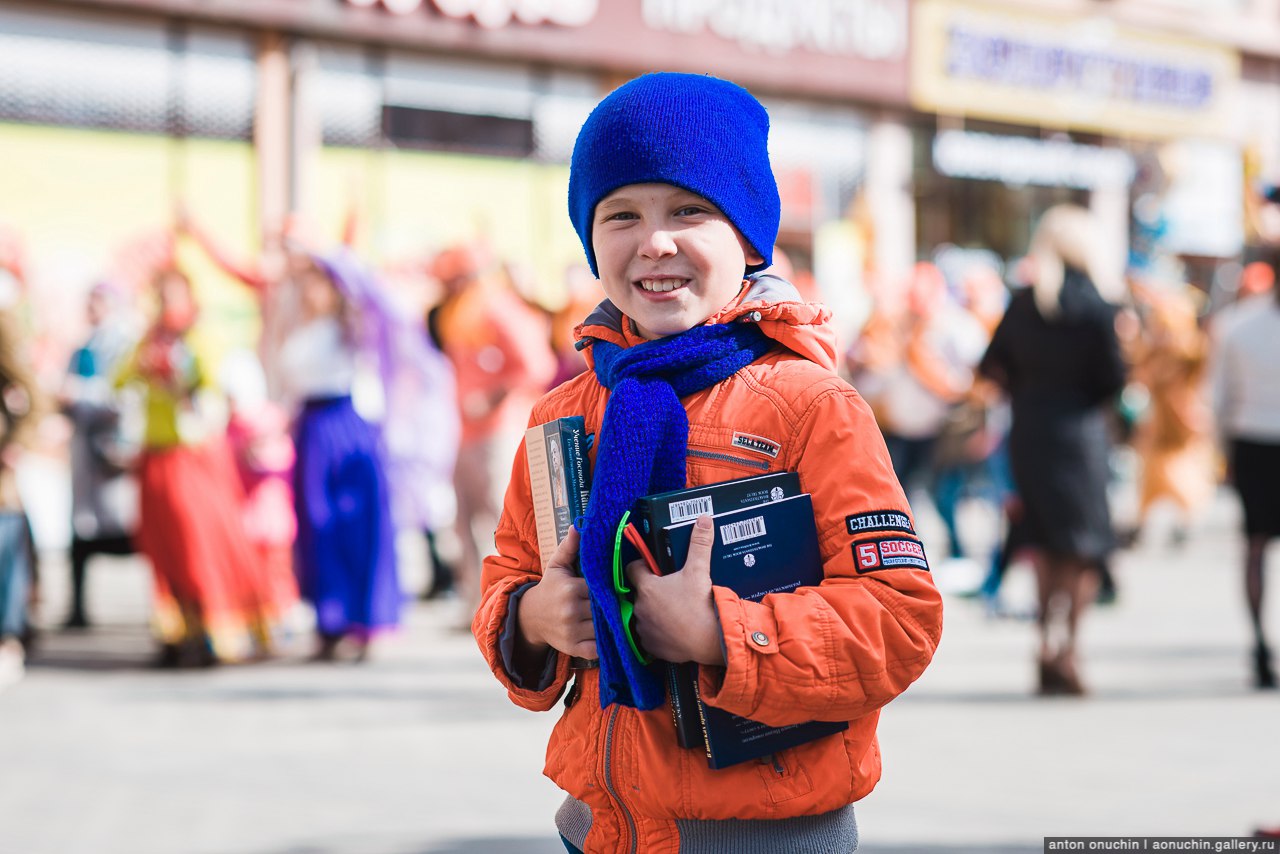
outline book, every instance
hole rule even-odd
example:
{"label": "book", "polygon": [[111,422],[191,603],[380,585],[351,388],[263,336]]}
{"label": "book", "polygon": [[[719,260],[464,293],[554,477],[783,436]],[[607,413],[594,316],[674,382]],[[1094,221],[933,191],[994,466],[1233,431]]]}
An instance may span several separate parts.
{"label": "book", "polygon": [[585,513],[590,494],[590,465],[584,419],[581,415],[561,418],[529,428],[526,432],[525,440],[541,562],[544,571],[551,556],[577,518]]}
{"label": "book", "polygon": [[[711,558],[712,583],[729,588],[746,601],[757,601],[770,594],[787,594],[802,586],[817,586],[824,578],[811,497],[805,494],[714,515],[715,538]],[[694,705],[698,713],[710,768],[718,769],[755,759],[846,730],[848,722],[813,721],[776,728],[706,705],[697,694],[696,679]],[[674,562],[684,565],[694,524],[690,521],[664,528]]]}
{"label": "book", "polygon": [[798,473],[785,471],[748,477],[695,487],[690,487],[643,497],[637,501],[633,514],[637,521],[637,525],[664,573],[679,569],[682,562],[674,563],[662,532],[669,526],[696,519],[700,515],[715,515],[736,509],[794,496],[801,494]]}
{"label": "book", "polygon": [[[798,474],[794,472],[777,472],[646,496],[639,499],[633,512],[637,526],[663,574],[677,571],[684,562],[674,563],[664,532],[666,527],[695,519],[700,515],[708,515],[799,495],[801,491]],[[696,703],[697,666],[692,663],[669,664],[666,668],[668,694],[678,743],[681,747],[700,749],[705,745]]]}

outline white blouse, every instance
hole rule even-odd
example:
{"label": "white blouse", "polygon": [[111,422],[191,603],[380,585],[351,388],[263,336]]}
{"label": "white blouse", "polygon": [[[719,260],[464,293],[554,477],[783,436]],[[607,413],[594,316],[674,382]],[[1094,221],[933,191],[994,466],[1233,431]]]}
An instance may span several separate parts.
{"label": "white blouse", "polygon": [[304,324],[289,334],[280,350],[279,363],[280,375],[285,395],[294,403],[310,398],[338,397],[351,394],[356,372],[355,351],[346,339],[340,321],[334,317],[322,317]]}

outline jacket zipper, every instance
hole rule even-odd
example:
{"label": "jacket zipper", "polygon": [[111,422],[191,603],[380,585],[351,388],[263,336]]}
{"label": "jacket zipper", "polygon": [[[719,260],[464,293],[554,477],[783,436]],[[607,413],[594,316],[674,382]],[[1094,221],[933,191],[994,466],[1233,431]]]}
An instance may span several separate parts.
{"label": "jacket zipper", "polygon": [[771,466],[768,462],[740,457],[733,455],[689,449],[686,456],[713,460],[721,462],[730,462],[761,470],[766,470]]}
{"label": "jacket zipper", "polygon": [[606,733],[606,742],[604,756],[604,781],[607,793],[615,800],[626,819],[630,837],[630,844],[629,851],[633,854],[637,851],[638,834],[634,819],[624,803],[614,786],[611,768],[614,729],[621,707],[615,703],[611,711]]}

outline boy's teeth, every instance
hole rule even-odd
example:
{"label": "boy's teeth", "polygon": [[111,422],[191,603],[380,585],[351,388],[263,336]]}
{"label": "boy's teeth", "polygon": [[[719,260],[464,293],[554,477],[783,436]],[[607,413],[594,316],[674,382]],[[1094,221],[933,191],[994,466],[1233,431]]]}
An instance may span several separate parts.
{"label": "boy's teeth", "polygon": [[645,290],[653,292],[666,292],[674,290],[683,285],[683,280],[671,279],[641,279],[640,284]]}

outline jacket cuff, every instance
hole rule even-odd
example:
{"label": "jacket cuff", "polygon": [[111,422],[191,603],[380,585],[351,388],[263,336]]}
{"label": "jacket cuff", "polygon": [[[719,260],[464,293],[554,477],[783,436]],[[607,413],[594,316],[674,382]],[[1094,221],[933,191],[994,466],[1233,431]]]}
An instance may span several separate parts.
{"label": "jacket cuff", "polygon": [[552,650],[534,673],[516,671],[514,659],[518,597],[533,583],[512,584],[508,582],[510,586],[503,592],[491,589],[482,604],[473,623],[473,632],[494,674],[507,690],[512,701],[524,708],[537,711],[545,711],[553,707],[569,679],[569,658]]}
{"label": "jacket cuff", "polygon": [[516,688],[537,693],[545,691],[554,683],[560,653],[549,647],[537,678],[531,685],[525,677],[531,675],[533,671],[523,673],[517,668],[515,647],[518,639],[517,615],[520,601],[525,593],[537,583],[529,582],[519,587],[509,595],[507,609],[507,615],[498,638],[498,645],[500,661],[512,684]]}
{"label": "jacket cuff", "polygon": [[766,665],[766,657],[778,654],[777,627],[771,609],[761,604],[742,600],[728,588],[714,586],[712,590],[715,607],[720,620],[726,663],[724,667],[699,667],[699,688],[703,700],[712,706],[743,717],[750,717],[757,707],[762,668]]}

